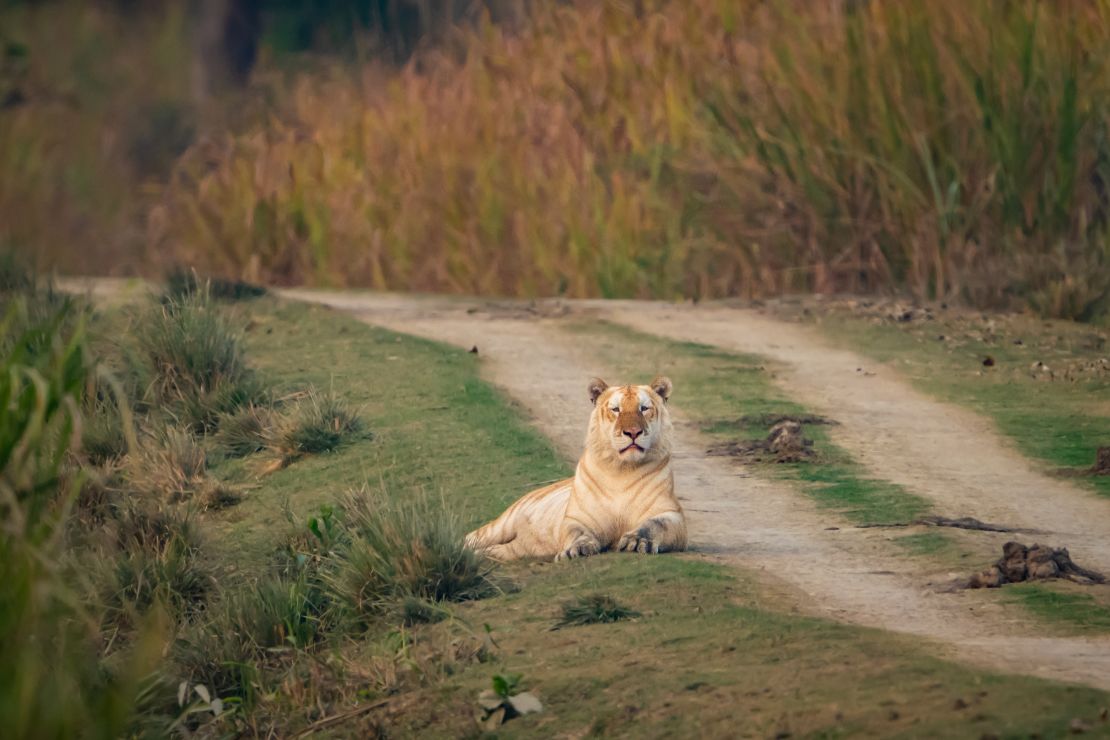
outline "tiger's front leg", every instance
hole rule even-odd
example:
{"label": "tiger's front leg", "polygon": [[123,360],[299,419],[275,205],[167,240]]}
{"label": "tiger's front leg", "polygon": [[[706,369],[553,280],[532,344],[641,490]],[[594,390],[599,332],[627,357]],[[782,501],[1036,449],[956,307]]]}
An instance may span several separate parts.
{"label": "tiger's front leg", "polygon": [[601,551],[601,542],[597,536],[581,527],[575,526],[566,528],[563,539],[563,544],[555,559],[557,561],[595,555]]}
{"label": "tiger's front leg", "polygon": [[623,534],[616,549],[620,551],[652,554],[686,549],[687,540],[685,520],[682,512],[672,511],[650,517],[633,529]]}

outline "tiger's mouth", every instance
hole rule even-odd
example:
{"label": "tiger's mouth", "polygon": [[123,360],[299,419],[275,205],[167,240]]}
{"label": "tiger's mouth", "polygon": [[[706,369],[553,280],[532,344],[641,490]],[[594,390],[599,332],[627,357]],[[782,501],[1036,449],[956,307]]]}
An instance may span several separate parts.
{"label": "tiger's mouth", "polygon": [[625,453],[633,449],[639,450],[642,454],[646,450],[637,444],[637,443],[633,442],[618,452],[622,455]]}

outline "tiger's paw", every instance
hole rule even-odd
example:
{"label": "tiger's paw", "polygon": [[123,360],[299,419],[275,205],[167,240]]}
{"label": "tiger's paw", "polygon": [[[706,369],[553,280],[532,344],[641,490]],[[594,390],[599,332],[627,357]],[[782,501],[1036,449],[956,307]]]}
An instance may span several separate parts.
{"label": "tiger's paw", "polygon": [[581,536],[576,539],[566,548],[557,555],[555,559],[557,561],[595,555],[600,552],[600,546],[596,539],[586,536]]}
{"label": "tiger's paw", "polygon": [[638,529],[624,534],[618,543],[617,550],[625,552],[636,552],[646,554],[657,554],[659,551],[659,543],[653,539],[650,533],[644,529]]}

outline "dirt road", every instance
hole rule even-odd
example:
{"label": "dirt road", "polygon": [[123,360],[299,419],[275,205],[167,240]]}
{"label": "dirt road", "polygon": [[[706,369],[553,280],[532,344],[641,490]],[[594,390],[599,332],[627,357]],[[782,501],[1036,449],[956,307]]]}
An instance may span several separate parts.
{"label": "dirt road", "polygon": [[[837,440],[881,476],[904,483],[933,500],[946,512],[1065,531],[1079,561],[1105,568],[1110,532],[1103,534],[1110,519],[1102,501],[1069,487],[1053,492],[1066,514],[1022,510],[1020,502],[1007,504],[1005,491],[1035,491],[1041,477],[976,416],[925,399],[894,378],[867,377],[871,385],[855,384],[856,357],[826,347],[799,329],[731,310],[680,310],[661,304],[542,304],[535,308],[519,304],[367,294],[290,291],[289,297],[320,302],[352,312],[371,323],[465,347],[478,346],[489,378],[530,410],[537,425],[571,460],[579,454],[589,409],[584,387],[589,376],[615,377],[592,359],[582,343],[560,329],[558,315],[568,310],[600,312],[645,331],[674,334],[738,350],[768,354],[791,368],[782,381],[790,393],[842,422]],[[1029,632],[1029,623],[968,593],[940,593],[923,584],[910,558],[900,557],[875,530],[828,529],[835,515],[817,510],[810,499],[786,482],[755,478],[728,460],[704,456],[705,440],[679,418],[676,451],[677,488],[688,512],[692,545],[789,588],[798,607],[806,612],[935,640],[940,653],[984,667],[1084,683],[1110,690],[1110,639],[1041,637]],[[895,452],[884,434],[894,434],[903,427],[922,439]],[[962,508],[965,497],[974,498],[975,509]],[[959,427],[955,442],[942,439]]]}

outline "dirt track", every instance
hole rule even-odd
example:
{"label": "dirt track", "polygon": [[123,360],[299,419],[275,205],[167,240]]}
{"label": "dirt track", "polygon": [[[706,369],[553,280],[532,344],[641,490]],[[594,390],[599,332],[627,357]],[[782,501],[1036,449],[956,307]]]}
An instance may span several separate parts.
{"label": "dirt track", "polygon": [[[806,612],[936,640],[942,654],[985,667],[1084,683],[1110,690],[1110,638],[1044,638],[1030,633],[1027,621],[968,593],[939,593],[923,584],[910,558],[900,557],[876,530],[825,529],[838,521],[786,483],[752,477],[728,460],[705,456],[705,441],[679,418],[676,452],[677,487],[689,514],[692,545],[757,573],[790,590],[797,606]],[[836,439],[881,477],[897,481],[936,501],[941,513],[972,516],[1051,530],[1070,545],[1078,561],[1110,571],[1110,503],[1038,474],[976,416],[923,398],[894,378],[857,376],[858,357],[826,347],[801,329],[744,312],[722,309],[677,309],[668,305],[583,302],[572,310],[599,313],[649,332],[664,333],[773,357],[791,367],[782,381],[792,395],[841,421]],[[568,309],[548,303],[537,310],[516,304],[371,294],[292,291],[288,295],[348,310],[371,323],[465,347],[479,346],[488,377],[528,408],[540,429],[572,460],[579,454],[589,408],[584,389],[589,376],[617,377],[598,366],[552,316]],[[1059,511],[1029,509],[1018,497],[1025,491],[1031,502],[1041,490]],[[914,439],[891,438],[902,428]]]}

